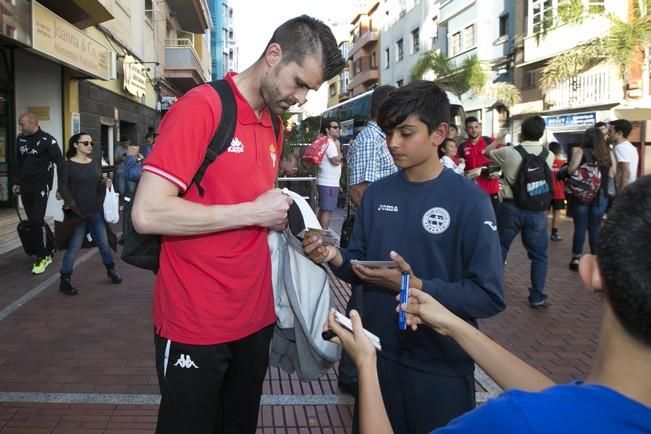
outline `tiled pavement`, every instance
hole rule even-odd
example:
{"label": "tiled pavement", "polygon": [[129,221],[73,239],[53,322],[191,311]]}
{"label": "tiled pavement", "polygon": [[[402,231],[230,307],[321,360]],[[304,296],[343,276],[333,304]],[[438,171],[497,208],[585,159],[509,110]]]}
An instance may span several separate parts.
{"label": "tiled pavement", "polygon": [[[98,255],[91,251],[82,252],[83,263],[76,268],[74,279],[82,291],[78,297],[65,297],[57,292],[57,271],[62,255],[58,255],[54,263],[44,276],[29,276],[30,261],[20,250],[15,250],[0,256],[0,389],[0,434],[25,433],[152,433],[155,425],[157,384],[153,361],[152,328],[150,320],[151,289],[153,276],[149,273],[119,263],[125,282],[121,285],[111,285],[106,277]],[[543,310],[531,310],[526,303],[529,268],[525,252],[516,240],[506,266],[506,293],[508,309],[496,317],[482,322],[482,329],[499,342],[559,382],[586,376],[595,349],[598,331],[599,301],[581,289],[577,275],[567,269],[570,248],[571,224],[565,221],[560,231],[568,241],[550,244],[550,271],[547,284],[551,305]],[[265,380],[263,402],[258,421],[259,433],[348,433],[351,423],[350,399],[337,388],[335,369],[319,381],[304,383],[272,367]],[[349,287],[333,279],[333,296],[341,307]]]}

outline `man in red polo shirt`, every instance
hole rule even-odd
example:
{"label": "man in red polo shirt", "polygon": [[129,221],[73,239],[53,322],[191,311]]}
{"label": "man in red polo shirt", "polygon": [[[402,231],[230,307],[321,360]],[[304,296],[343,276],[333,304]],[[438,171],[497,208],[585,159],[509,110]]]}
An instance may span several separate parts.
{"label": "man in red polo shirt", "polygon": [[[465,119],[465,128],[468,138],[460,147],[459,156],[465,159],[466,168],[466,172],[479,167],[483,167],[493,162],[483,155],[485,148],[495,140],[481,135],[481,125],[476,117],[471,116]],[[491,197],[493,208],[496,211],[499,204],[499,193],[500,187],[499,178],[499,174],[495,173],[483,173],[475,178],[475,182]]]}
{"label": "man in red polo shirt", "polygon": [[273,187],[281,155],[282,137],[275,137],[271,119],[296,104],[305,103],[307,91],[318,89],[323,82],[338,74],[345,64],[331,30],[320,21],[304,15],[290,20],[277,28],[259,60],[240,74],[229,74],[225,79],[234,91],[237,109],[237,122],[231,145],[207,169],[202,182],[205,194],[201,197],[192,181],[221,117],[221,101],[211,85],[196,86],[173,105],[161,123],[157,143],[145,163],[133,209],[133,224],[139,233],[162,234],[160,266],[154,289],[153,318],[155,329],[156,363],[161,393],[157,433],[254,433],[275,317],[267,229],[283,229],[291,200]]}

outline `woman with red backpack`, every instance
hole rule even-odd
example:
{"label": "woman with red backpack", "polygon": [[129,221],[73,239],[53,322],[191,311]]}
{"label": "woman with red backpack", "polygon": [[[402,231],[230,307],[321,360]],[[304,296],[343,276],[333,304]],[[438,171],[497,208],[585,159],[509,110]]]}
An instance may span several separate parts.
{"label": "woman with red backpack", "polygon": [[584,133],[581,145],[573,149],[568,169],[568,179],[566,185],[566,191],[574,222],[574,231],[572,247],[572,259],[568,267],[573,271],[578,271],[578,264],[583,252],[586,230],[589,235],[590,252],[594,254],[597,247],[599,229],[608,204],[608,191],[609,173],[614,167],[606,141],[602,133],[596,128],[588,128]]}

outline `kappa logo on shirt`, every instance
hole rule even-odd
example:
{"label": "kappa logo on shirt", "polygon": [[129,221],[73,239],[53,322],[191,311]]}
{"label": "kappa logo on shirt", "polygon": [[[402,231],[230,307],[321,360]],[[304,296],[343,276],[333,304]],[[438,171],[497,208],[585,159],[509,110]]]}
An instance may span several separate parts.
{"label": "kappa logo on shirt", "polygon": [[244,146],[242,142],[236,137],[234,137],[231,142],[231,144],[227,150],[227,152],[232,153],[244,153]]}

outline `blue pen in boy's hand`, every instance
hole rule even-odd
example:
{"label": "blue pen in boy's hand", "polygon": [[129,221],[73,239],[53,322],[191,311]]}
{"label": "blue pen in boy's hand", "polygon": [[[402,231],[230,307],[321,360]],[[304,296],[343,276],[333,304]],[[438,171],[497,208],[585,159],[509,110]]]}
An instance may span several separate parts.
{"label": "blue pen in boy's hand", "polygon": [[406,312],[402,310],[402,305],[408,303],[409,291],[410,276],[408,272],[403,272],[401,277],[400,301],[401,307],[399,311],[399,330],[407,330],[406,316]]}

